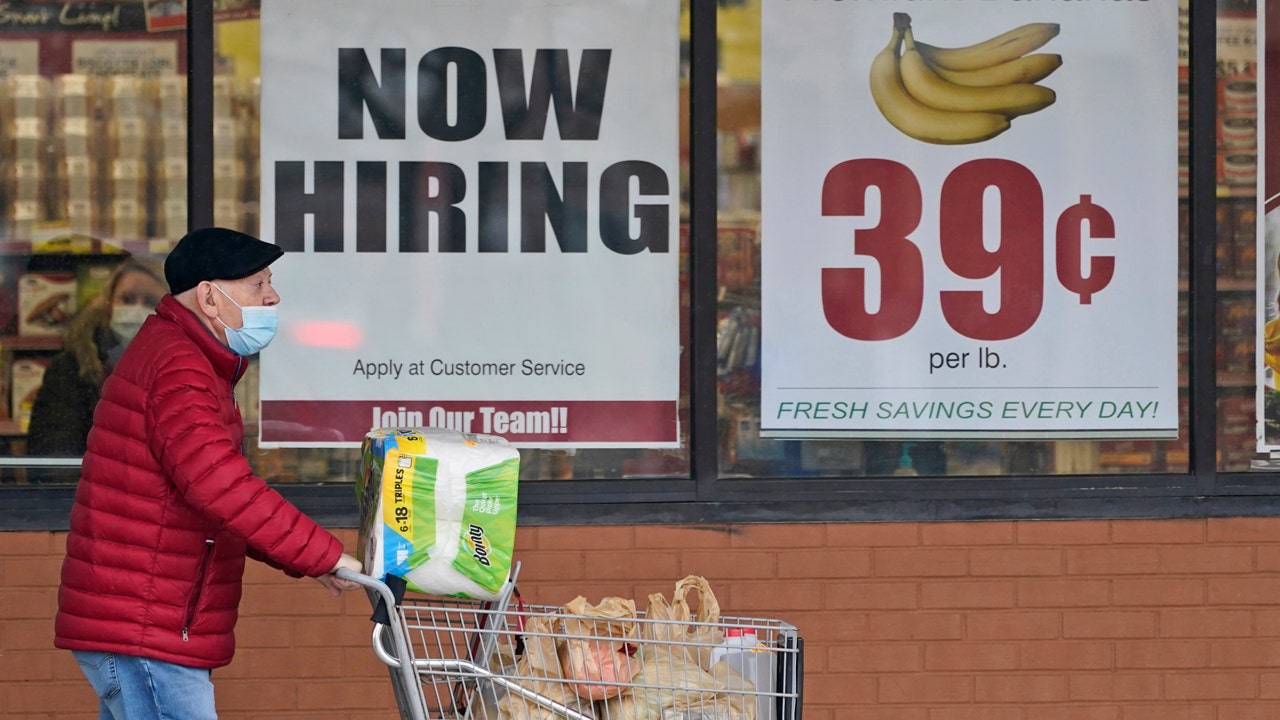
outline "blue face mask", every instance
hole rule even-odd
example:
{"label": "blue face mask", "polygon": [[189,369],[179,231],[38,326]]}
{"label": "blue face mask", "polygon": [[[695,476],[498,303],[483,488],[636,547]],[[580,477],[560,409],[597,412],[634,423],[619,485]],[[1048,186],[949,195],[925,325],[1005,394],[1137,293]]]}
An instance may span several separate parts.
{"label": "blue face mask", "polygon": [[242,328],[232,328],[219,318],[219,322],[224,325],[229,348],[238,355],[247,356],[257,354],[269,344],[276,334],[278,322],[276,308],[272,306],[255,306],[245,307],[238,304],[221,288],[213,284],[228,300],[242,310]]}

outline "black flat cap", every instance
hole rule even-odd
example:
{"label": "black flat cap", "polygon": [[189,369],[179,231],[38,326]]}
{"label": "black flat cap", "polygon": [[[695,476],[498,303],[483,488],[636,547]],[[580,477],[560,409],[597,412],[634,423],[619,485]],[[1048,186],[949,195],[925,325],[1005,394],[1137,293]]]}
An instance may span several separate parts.
{"label": "black flat cap", "polygon": [[283,255],[283,249],[238,231],[222,228],[212,227],[192,231],[180,240],[167,256],[164,267],[165,278],[169,285],[171,294],[176,295],[186,291],[207,280],[229,280],[243,278],[262,270]]}

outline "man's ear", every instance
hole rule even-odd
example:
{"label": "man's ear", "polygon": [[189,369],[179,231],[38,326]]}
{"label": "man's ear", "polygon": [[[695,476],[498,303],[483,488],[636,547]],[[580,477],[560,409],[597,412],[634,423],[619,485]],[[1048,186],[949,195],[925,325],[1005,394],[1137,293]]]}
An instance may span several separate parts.
{"label": "man's ear", "polygon": [[202,281],[196,286],[195,298],[196,304],[202,314],[211,319],[217,318],[218,310],[214,294],[216,291],[211,282],[207,281]]}

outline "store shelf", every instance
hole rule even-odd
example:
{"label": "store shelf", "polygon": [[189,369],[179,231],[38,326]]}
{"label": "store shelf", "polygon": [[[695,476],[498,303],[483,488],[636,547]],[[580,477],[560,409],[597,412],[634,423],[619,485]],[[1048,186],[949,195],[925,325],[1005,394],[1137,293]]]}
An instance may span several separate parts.
{"label": "store shelf", "polygon": [[11,350],[31,350],[50,351],[62,349],[62,337],[56,335],[50,336],[0,335],[0,349]]}
{"label": "store shelf", "polygon": [[14,240],[0,241],[0,255],[30,256],[51,255],[126,255],[167,254],[175,242],[169,239],[145,239],[114,241],[85,237],[70,237],[40,242],[25,240]]}

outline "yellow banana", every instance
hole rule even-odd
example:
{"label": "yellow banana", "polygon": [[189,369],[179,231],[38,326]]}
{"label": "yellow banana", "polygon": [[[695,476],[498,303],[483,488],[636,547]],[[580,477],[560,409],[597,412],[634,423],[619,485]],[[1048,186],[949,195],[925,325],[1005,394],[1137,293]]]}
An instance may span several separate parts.
{"label": "yellow banana", "polygon": [[951,70],[931,65],[932,69],[941,77],[957,84],[976,87],[990,87],[1020,83],[1035,83],[1045,78],[1062,65],[1062,57],[1057,54],[1036,53],[1024,56],[984,68],[965,71]]}
{"label": "yellow banana", "polygon": [[944,48],[921,43],[917,46],[923,56],[934,66],[951,70],[974,70],[994,65],[1020,57],[1041,47],[1058,34],[1061,27],[1055,23],[1028,23],[977,44],[953,48]]}
{"label": "yellow banana", "polygon": [[888,45],[875,56],[870,67],[870,88],[872,96],[879,110],[892,125],[905,134],[920,141],[936,144],[965,144],[983,141],[1002,133],[1010,127],[1010,122],[1005,116],[993,113],[971,112],[948,112],[924,105],[912,98],[904,89],[900,75],[898,51],[903,39],[903,31],[896,27]]}
{"label": "yellow banana", "polygon": [[1018,83],[995,87],[971,87],[950,82],[934,72],[918,50],[911,29],[907,28],[904,33],[905,44],[899,61],[902,81],[907,93],[923,104],[942,110],[957,112],[991,112],[1013,117],[1037,111],[1053,103],[1057,97],[1052,89],[1029,83]]}

